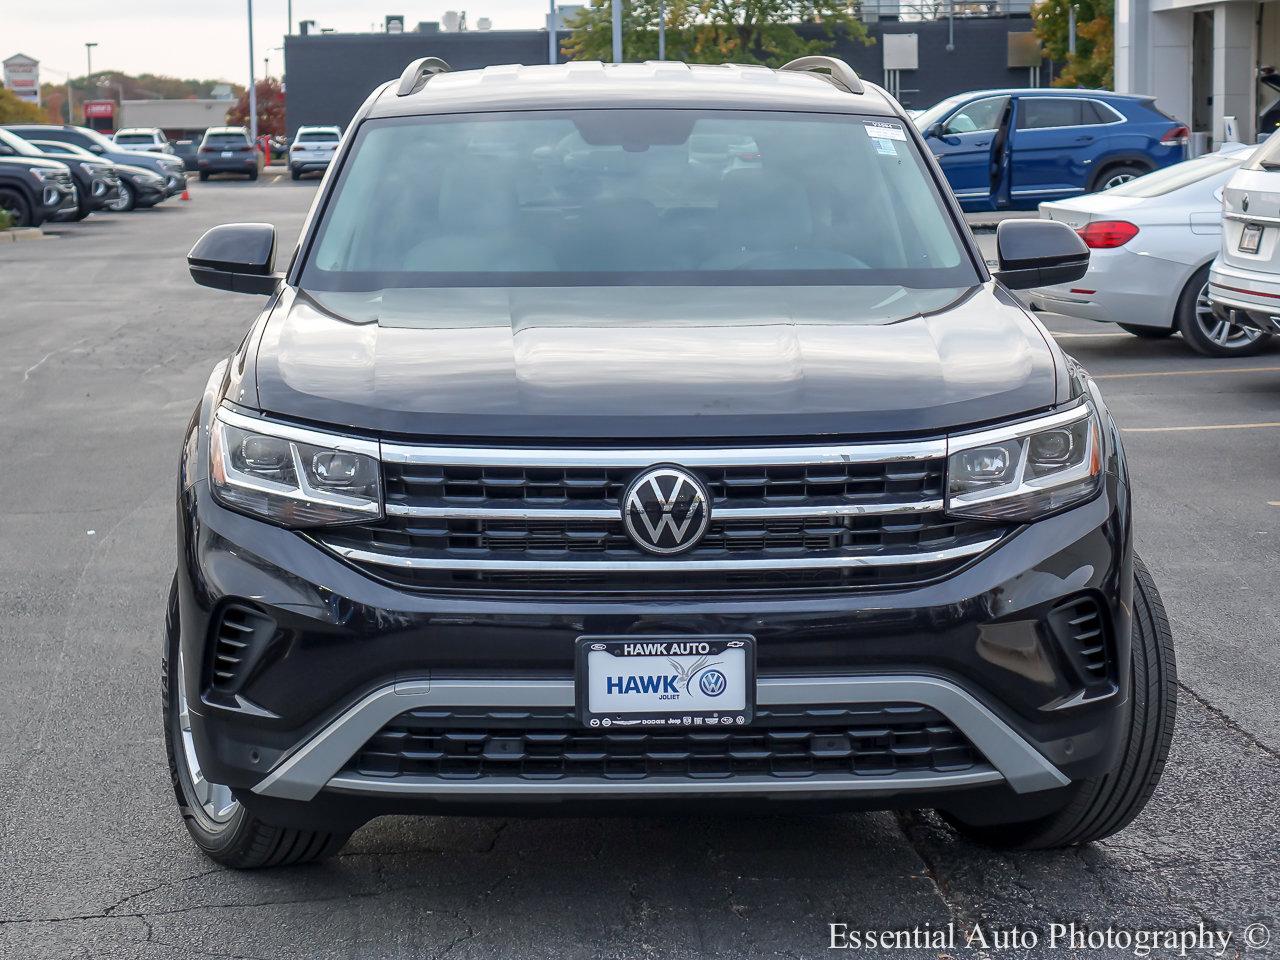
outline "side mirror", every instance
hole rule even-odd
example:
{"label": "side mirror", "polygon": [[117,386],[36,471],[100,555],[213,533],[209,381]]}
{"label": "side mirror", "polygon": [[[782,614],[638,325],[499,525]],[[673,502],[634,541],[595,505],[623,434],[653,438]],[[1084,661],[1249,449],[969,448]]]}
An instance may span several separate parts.
{"label": "side mirror", "polygon": [[944,125],[939,121],[928,127],[924,134],[925,138],[941,139],[944,134]]}
{"label": "side mirror", "polygon": [[194,245],[187,257],[192,279],[198,284],[227,291],[268,295],[274,293],[281,279],[280,275],[273,273],[276,237],[275,226],[263,223],[221,225],[208,230]]}
{"label": "side mirror", "polygon": [[102,146],[97,143],[91,143],[88,149],[92,152],[98,154],[102,154],[106,151]]}
{"label": "side mirror", "polygon": [[998,225],[996,240],[998,267],[994,275],[1007,289],[1018,290],[1070,282],[1083,278],[1089,266],[1089,249],[1075,231],[1064,223],[1046,220],[1005,220]]}

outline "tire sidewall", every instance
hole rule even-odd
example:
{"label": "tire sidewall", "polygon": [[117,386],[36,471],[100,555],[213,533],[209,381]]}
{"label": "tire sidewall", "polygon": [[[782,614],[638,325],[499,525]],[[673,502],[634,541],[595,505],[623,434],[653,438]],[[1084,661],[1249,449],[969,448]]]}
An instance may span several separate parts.
{"label": "tire sidewall", "polygon": [[12,226],[17,227],[26,227],[34,225],[30,205],[22,194],[12,189],[5,188],[0,190],[0,195],[9,200],[17,211],[17,216]]}
{"label": "tire sidewall", "polygon": [[214,855],[237,846],[247,825],[247,811],[242,804],[224,824],[210,819],[201,806],[193,801],[189,773],[181,746],[181,733],[179,726],[178,682],[182,682],[179,671],[180,622],[176,576],[171,587],[166,620],[162,673],[164,679],[163,702],[164,739],[171,779],[180,812],[195,842],[206,851]]}
{"label": "tire sidewall", "polygon": [[1196,304],[1199,294],[1209,279],[1210,265],[1206,263],[1191,276],[1180,295],[1176,311],[1175,323],[1184,340],[1199,354],[1216,357],[1237,357],[1254,355],[1266,348],[1271,337],[1267,334],[1263,334],[1249,344],[1238,347],[1225,347],[1209,339],[1200,328],[1196,313]]}

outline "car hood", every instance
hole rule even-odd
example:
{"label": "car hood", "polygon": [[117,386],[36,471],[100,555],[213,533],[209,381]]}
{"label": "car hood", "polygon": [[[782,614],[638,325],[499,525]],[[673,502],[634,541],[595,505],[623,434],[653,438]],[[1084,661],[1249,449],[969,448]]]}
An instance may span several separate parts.
{"label": "car hood", "polygon": [[785,438],[926,433],[1023,414],[1055,404],[1058,355],[1039,326],[1008,293],[991,282],[970,288],[920,291],[894,287],[639,287],[392,290],[381,294],[298,293],[286,287],[262,329],[252,378],[245,376],[233,400],[278,415],[363,431],[442,438],[639,439]]}
{"label": "car hood", "polygon": [[69,169],[69,164],[64,161],[42,157],[20,156],[0,157],[0,163],[9,166],[51,168],[56,168],[65,170]]}

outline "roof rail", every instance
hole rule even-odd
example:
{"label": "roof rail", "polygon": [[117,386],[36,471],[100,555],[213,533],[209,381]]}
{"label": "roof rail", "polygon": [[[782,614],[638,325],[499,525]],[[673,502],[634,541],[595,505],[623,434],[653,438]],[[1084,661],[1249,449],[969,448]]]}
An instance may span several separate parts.
{"label": "roof rail", "polygon": [[448,63],[438,57],[424,57],[411,62],[405,69],[401,76],[397,90],[397,95],[402,97],[418,92],[433,75],[451,71]]}
{"label": "roof rail", "polygon": [[852,94],[863,94],[865,90],[862,81],[849,64],[844,61],[833,57],[816,55],[801,57],[783,65],[780,69],[786,71],[810,72],[829,71],[832,78]]}

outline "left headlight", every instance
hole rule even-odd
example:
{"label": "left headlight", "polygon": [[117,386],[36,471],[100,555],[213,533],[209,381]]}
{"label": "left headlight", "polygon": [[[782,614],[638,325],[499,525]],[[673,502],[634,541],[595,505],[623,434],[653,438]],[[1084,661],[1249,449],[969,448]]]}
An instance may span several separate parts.
{"label": "left headlight", "polygon": [[1087,402],[1074,409],[1004,428],[949,438],[946,509],[952,516],[1022,522],[1035,520],[1092,498],[1101,489],[1103,454],[1099,415]]}
{"label": "left headlight", "polygon": [[326,435],[257,420],[222,409],[215,418],[210,439],[210,483],[213,496],[225,506],[291,528],[298,528],[365,521],[382,517],[381,484],[376,442]]}
{"label": "left headlight", "polygon": [[104,175],[110,168],[106,165],[89,162],[80,162],[79,166],[84,173],[90,177],[98,177]]}
{"label": "left headlight", "polygon": [[47,167],[33,167],[29,168],[30,172],[42,181],[47,181],[59,178],[61,170]]}

